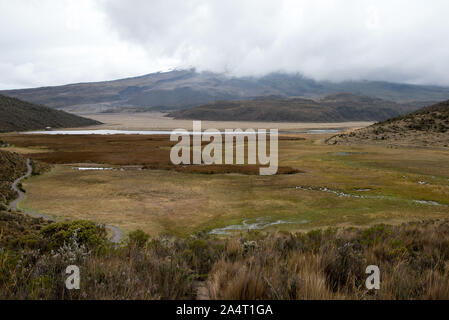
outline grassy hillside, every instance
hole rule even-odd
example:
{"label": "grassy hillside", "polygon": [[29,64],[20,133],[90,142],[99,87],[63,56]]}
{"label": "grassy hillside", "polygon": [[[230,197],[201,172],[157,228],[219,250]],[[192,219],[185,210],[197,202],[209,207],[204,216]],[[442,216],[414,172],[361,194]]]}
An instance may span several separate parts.
{"label": "grassy hillside", "polygon": [[44,129],[47,127],[59,128],[66,127],[77,127],[100,124],[98,121],[81,117],[61,111],[23,101],[18,99],[0,95],[0,132],[21,131],[29,130]]}
{"label": "grassy hillside", "polygon": [[328,140],[328,143],[337,144],[366,143],[383,143],[422,146],[436,146],[449,147],[449,101],[445,101],[402,116],[399,116],[347,134],[339,135]]}
{"label": "grassy hillside", "polygon": [[408,112],[417,108],[416,104],[400,104],[390,101],[362,96],[351,95],[351,94],[340,93],[331,95],[319,100],[301,99],[297,98],[291,99],[284,99],[276,97],[261,98],[252,100],[236,101],[220,101],[188,109],[175,111],[169,114],[169,116],[180,119],[212,120],[223,121],[257,121],[320,122],[365,121],[380,121]]}

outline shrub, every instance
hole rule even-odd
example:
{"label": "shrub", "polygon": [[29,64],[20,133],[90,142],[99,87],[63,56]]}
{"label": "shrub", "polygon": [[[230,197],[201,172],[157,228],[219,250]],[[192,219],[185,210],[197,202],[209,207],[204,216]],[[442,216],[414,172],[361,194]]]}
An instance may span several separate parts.
{"label": "shrub", "polygon": [[83,220],[77,220],[79,221],[54,223],[42,229],[41,233],[44,238],[48,241],[50,249],[57,249],[64,246],[65,243],[71,243],[74,234],[76,233],[79,244],[83,245],[90,249],[97,248],[105,245],[106,237],[106,231],[104,226],[99,226],[92,222]]}
{"label": "shrub", "polygon": [[348,243],[343,246],[338,248],[328,256],[324,256],[325,264],[324,269],[328,286],[335,292],[345,289],[351,291],[358,288],[362,283],[362,278],[364,275],[363,267],[365,264],[363,260],[361,252],[355,248],[354,244]]}
{"label": "shrub", "polygon": [[137,246],[138,247],[144,247],[147,242],[149,239],[149,235],[147,234],[143,231],[139,229],[130,233],[128,237],[129,237],[129,242],[132,244]]}

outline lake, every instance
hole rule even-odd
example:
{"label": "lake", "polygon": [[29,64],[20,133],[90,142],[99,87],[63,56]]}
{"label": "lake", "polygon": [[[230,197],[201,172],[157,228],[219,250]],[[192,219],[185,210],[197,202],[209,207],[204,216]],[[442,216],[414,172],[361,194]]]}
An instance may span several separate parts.
{"label": "lake", "polygon": [[[135,134],[140,135],[171,135],[175,131],[149,130],[54,130],[50,131],[35,131],[23,132],[23,134],[35,134],[58,135],[114,135],[118,134],[131,135]],[[342,130],[330,129],[324,129],[322,130],[305,130],[297,133],[314,134],[318,134],[337,133]],[[206,134],[247,134],[244,132],[231,132],[233,133],[222,131],[211,131]],[[185,132],[179,132],[182,134],[199,134],[199,132],[194,132],[189,131]],[[269,132],[269,130],[266,131]],[[206,133],[202,132],[204,134]]]}

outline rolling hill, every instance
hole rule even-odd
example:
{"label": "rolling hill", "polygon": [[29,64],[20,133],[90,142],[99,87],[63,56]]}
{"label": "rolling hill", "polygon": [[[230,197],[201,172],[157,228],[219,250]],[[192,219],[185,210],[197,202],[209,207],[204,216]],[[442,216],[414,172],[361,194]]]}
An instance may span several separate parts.
{"label": "rolling hill", "polygon": [[149,107],[165,109],[177,109],[201,105],[220,100],[246,100],[265,96],[298,97],[315,98],[342,92],[373,97],[400,102],[423,101],[438,101],[449,99],[449,88],[434,86],[423,86],[383,82],[363,81],[348,81],[339,83],[324,81],[317,81],[304,77],[299,74],[274,73],[259,77],[234,77],[219,73],[205,72],[199,72],[192,70],[178,70],[161,73],[156,73],[130,78],[111,81],[72,84],[60,86],[16,90],[0,91],[3,94],[39,104],[68,111],[85,113],[89,112],[120,111],[130,107],[135,108]]}
{"label": "rolling hill", "polygon": [[288,122],[333,122],[356,121],[380,121],[415,110],[420,107],[415,103],[401,104],[391,101],[368,97],[342,93],[338,93],[316,100],[297,98],[286,99],[277,97],[267,97],[250,100],[238,101],[220,101],[192,108],[171,112],[169,116],[179,119],[209,120],[224,121],[265,121]]}
{"label": "rolling hill", "polygon": [[326,141],[331,144],[375,143],[382,144],[412,145],[417,146],[428,146],[449,147],[449,100],[415,111],[405,115],[396,117],[350,133],[338,135]]}
{"label": "rolling hill", "polygon": [[20,131],[44,129],[47,127],[59,128],[78,127],[100,124],[100,122],[90,119],[81,117],[62,111],[26,102],[18,99],[0,95],[0,132]]}

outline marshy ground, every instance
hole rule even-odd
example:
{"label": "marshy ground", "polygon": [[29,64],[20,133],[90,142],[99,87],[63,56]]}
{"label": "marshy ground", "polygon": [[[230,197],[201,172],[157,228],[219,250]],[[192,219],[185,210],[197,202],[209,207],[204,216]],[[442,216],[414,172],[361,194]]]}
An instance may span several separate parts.
{"label": "marshy ground", "polygon": [[[0,138],[31,158],[55,164],[49,173],[29,179],[22,184],[27,191],[26,198],[19,206],[62,220],[86,219],[120,227],[127,233],[139,228],[152,235],[168,233],[183,236],[200,231],[208,232],[231,225],[240,225],[247,219],[264,219],[268,225],[265,230],[309,230],[331,226],[365,226],[381,223],[397,224],[402,222],[446,217],[449,213],[449,150],[424,148],[399,148],[376,145],[335,146],[323,144],[328,135],[292,135],[281,137],[279,144],[279,166],[295,169],[298,173],[263,176],[253,175],[256,166],[231,166],[231,170],[204,166],[186,166],[181,171],[172,170],[169,161],[169,151],[172,144],[167,136],[81,136],[7,135]],[[117,170],[76,170],[82,166],[111,167]],[[269,224],[279,220],[289,223]],[[136,164],[139,167],[123,167]]]}

